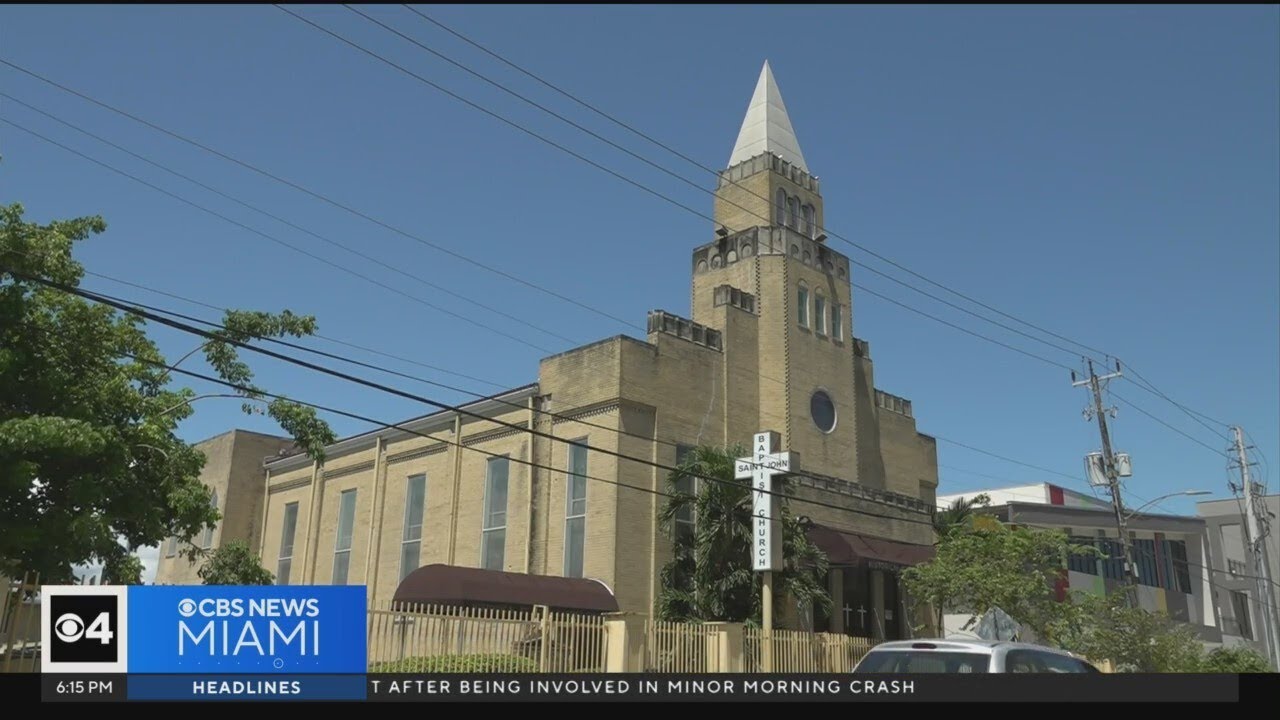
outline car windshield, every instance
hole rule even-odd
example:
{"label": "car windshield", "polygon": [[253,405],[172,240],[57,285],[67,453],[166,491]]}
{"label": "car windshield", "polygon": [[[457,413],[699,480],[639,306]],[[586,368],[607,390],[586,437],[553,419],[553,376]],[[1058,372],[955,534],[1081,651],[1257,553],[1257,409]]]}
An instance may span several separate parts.
{"label": "car windshield", "polygon": [[857,667],[855,671],[859,673],[987,673],[991,656],[978,653],[914,650],[902,651],[871,651]]}

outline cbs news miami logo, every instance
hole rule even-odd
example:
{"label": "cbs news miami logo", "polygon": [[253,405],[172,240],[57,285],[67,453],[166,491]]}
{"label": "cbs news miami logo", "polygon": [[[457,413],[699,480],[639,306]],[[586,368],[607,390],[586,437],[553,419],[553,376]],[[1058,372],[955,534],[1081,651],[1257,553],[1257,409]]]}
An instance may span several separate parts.
{"label": "cbs news miami logo", "polygon": [[42,673],[169,673],[222,671],[240,673],[365,673],[367,657],[366,590],[361,586],[45,586],[42,592]]}
{"label": "cbs news miami logo", "polygon": [[128,586],[46,586],[42,588],[41,613],[42,641],[42,672],[88,673],[93,672],[122,673],[127,669]]}

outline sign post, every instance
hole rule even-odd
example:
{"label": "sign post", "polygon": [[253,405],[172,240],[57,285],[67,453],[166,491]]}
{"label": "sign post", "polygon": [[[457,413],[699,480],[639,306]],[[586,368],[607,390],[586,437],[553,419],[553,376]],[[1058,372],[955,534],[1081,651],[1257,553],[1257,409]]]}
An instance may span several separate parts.
{"label": "sign post", "polygon": [[783,569],[783,534],[774,478],[799,470],[799,454],[779,451],[780,437],[776,432],[766,431],[755,434],[751,457],[738,459],[735,465],[735,478],[740,479],[751,479],[753,491],[753,527],[751,551],[753,571],[762,572],[762,665],[765,672],[773,672],[773,571]]}

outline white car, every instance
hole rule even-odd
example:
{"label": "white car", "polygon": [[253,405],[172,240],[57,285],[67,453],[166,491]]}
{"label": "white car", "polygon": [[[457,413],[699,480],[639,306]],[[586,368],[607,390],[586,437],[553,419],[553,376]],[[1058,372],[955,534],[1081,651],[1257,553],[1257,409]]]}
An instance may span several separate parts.
{"label": "white car", "polygon": [[852,670],[856,673],[1099,673],[1098,669],[1086,661],[1068,652],[1038,645],[1005,641],[965,640],[912,640],[888,642],[873,647]]}

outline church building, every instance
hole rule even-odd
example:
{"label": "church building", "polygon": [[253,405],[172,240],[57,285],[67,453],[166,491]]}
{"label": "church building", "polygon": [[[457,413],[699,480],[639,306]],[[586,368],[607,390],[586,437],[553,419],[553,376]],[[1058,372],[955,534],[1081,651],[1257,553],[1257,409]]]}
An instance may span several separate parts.
{"label": "church building", "polygon": [[[768,63],[762,70],[714,199],[715,227],[690,253],[691,307],[685,312],[652,310],[646,337],[613,336],[542,359],[531,383],[460,407],[405,421],[401,429],[382,429],[342,439],[328,448],[324,464],[299,454],[267,457],[252,502],[259,524],[245,536],[281,584],[366,584],[373,604],[389,602],[403,578],[421,566],[440,564],[525,574],[595,579],[609,588],[621,610],[652,614],[660,589],[659,572],[673,551],[659,520],[670,473],[653,465],[674,466],[695,445],[750,445],[754,433],[772,430],[803,463],[791,483],[791,503],[789,512],[811,518],[813,539],[830,557],[831,617],[790,620],[817,629],[891,639],[910,634],[896,573],[931,556],[934,539],[931,517],[938,477],[935,440],[918,432],[911,401],[876,388],[870,344],[854,336],[850,261],[824,236],[824,202],[818,177],[811,173]],[[158,583],[177,570],[178,559],[162,557]]]}

